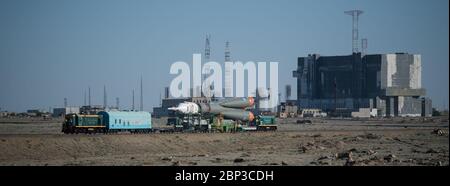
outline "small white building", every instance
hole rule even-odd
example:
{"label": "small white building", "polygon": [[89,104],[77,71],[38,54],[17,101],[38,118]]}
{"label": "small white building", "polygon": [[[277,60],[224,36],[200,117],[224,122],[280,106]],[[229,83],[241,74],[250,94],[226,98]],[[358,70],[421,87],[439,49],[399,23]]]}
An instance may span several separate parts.
{"label": "small white building", "polygon": [[351,112],[351,116],[355,118],[370,118],[372,113],[371,111],[373,111],[369,108],[359,108],[359,110],[355,112]]}
{"label": "small white building", "polygon": [[327,117],[327,114],[320,109],[303,109],[301,113],[301,117]]}

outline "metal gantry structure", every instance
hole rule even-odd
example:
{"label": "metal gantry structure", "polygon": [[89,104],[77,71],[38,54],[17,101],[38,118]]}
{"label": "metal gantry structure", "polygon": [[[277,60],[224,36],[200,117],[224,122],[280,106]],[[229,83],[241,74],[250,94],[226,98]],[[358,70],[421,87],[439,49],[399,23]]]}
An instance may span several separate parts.
{"label": "metal gantry structure", "polygon": [[358,23],[359,15],[360,15],[364,12],[360,10],[351,10],[349,11],[345,11],[344,13],[352,16],[352,51],[353,53],[357,53],[359,52],[358,47]]}

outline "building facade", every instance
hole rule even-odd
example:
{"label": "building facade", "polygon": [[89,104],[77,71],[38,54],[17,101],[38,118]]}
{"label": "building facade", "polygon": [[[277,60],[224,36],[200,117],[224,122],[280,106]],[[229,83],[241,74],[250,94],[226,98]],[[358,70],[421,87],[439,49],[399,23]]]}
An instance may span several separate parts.
{"label": "building facade", "polygon": [[379,116],[432,116],[428,112],[431,108],[431,100],[423,98],[427,92],[421,86],[421,56],[416,54],[399,53],[391,54],[377,54],[361,56],[361,53],[353,53],[352,55],[344,56],[321,56],[317,54],[312,54],[305,57],[298,58],[298,68],[292,73],[297,80],[297,103],[300,108],[315,108],[327,111],[340,110],[357,111],[361,108],[377,108]]}

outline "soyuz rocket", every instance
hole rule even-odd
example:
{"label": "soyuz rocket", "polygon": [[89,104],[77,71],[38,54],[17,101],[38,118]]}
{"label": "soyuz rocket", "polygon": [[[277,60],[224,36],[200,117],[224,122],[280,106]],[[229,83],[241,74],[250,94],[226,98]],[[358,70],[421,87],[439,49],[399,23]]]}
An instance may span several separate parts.
{"label": "soyuz rocket", "polygon": [[191,102],[185,102],[181,103],[176,107],[172,107],[168,109],[171,110],[186,114],[208,113],[216,115],[222,115],[226,119],[230,119],[244,121],[251,121],[255,118],[252,112],[244,110],[247,108],[253,106],[255,102],[253,98],[249,97],[250,98],[226,98],[221,100],[215,101],[208,103],[201,103],[199,104]]}

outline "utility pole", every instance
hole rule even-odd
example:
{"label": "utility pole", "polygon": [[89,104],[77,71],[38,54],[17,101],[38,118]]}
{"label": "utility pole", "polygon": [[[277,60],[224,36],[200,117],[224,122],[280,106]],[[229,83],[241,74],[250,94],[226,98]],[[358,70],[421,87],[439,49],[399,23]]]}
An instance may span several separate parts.
{"label": "utility pole", "polygon": [[104,96],[103,100],[104,98],[103,102],[104,100],[103,106],[105,110],[107,107],[107,98],[106,87],[104,84]]}
{"label": "utility pole", "polygon": [[[208,34],[206,35],[205,48],[205,53],[204,55],[205,59],[205,63],[211,62],[210,61],[210,56],[211,52],[210,43],[210,35]],[[205,91],[206,95],[207,94],[206,96],[210,96],[209,94],[210,90],[210,82],[206,82],[205,80],[207,79],[207,74],[204,74],[202,80],[202,82],[204,82],[206,86],[205,87],[201,86],[201,97],[205,96],[204,94],[203,93],[203,88],[207,89]],[[209,73],[211,68],[209,65],[205,64],[204,66],[205,72]]]}
{"label": "utility pole", "polygon": [[90,107],[91,105],[91,90],[89,85],[88,90],[88,101]]}
{"label": "utility pole", "polygon": [[142,77],[141,75],[140,84],[140,111],[143,111],[143,88]]}
{"label": "utility pole", "polygon": [[132,91],[132,108],[133,112],[135,109],[135,105],[134,92],[134,88]]}

